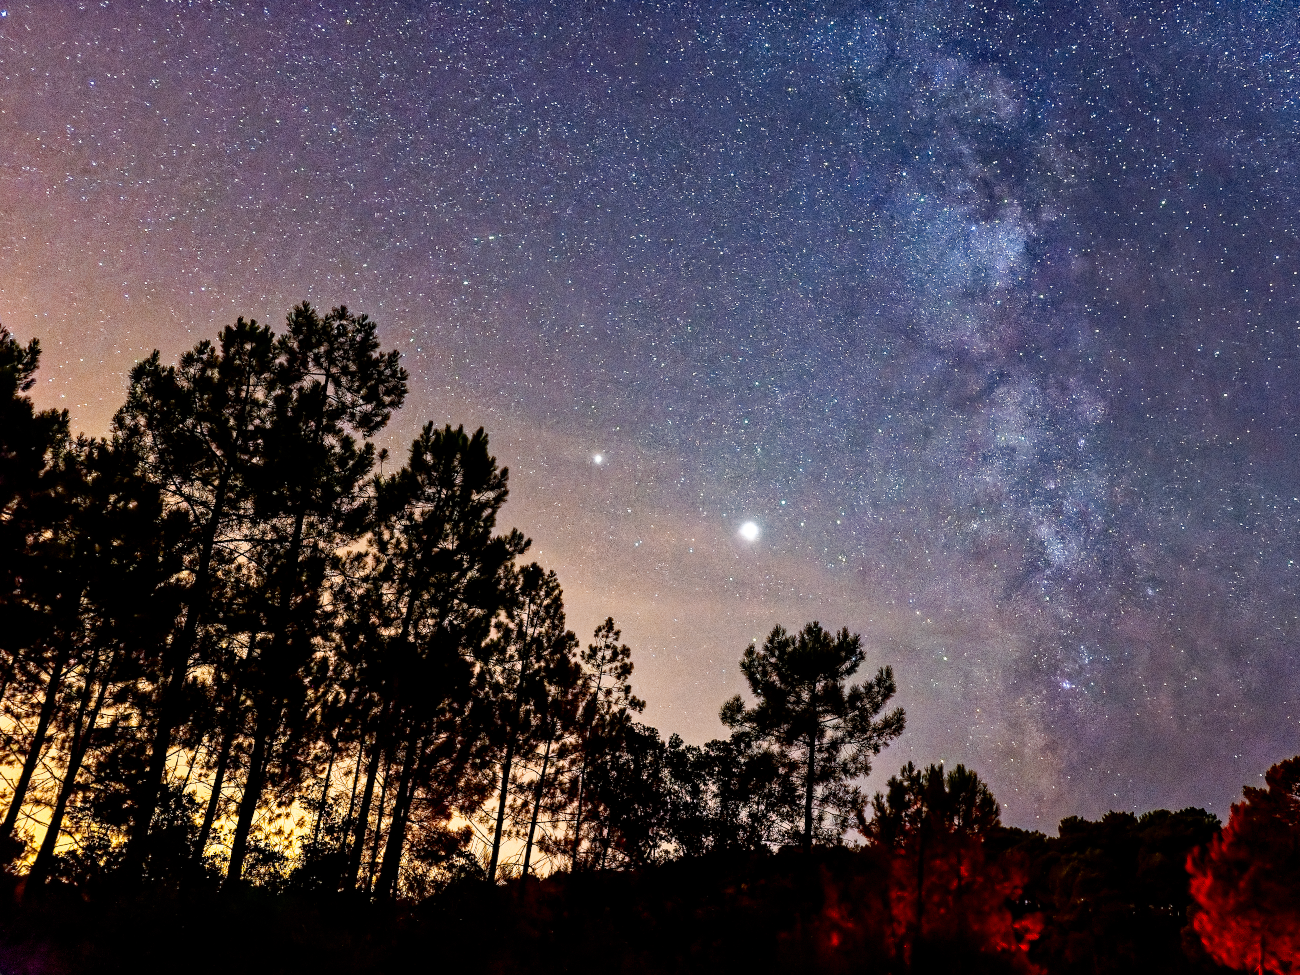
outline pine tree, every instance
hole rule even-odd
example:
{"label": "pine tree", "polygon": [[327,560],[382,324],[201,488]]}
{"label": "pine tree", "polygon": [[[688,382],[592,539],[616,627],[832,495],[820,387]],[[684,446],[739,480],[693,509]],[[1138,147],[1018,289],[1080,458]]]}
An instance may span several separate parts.
{"label": "pine tree", "polygon": [[859,828],[870,841],[888,846],[898,846],[908,838],[923,831],[970,835],[983,835],[1000,824],[1000,812],[996,801],[987,786],[974,772],[959,764],[945,773],[943,765],[931,765],[922,771],[909,762],[887,782],[885,793],[876,793],[871,803],[873,814],[870,820],[859,814]]}
{"label": "pine tree", "polygon": [[[322,316],[304,302],[289,314],[285,333],[276,338],[269,413],[252,495],[260,532],[253,557],[264,581],[263,623],[245,671],[252,724],[251,748],[232,841],[227,884],[239,882],[248,848],[249,834],[267,782],[272,748],[281,732],[300,724],[309,709],[310,671],[319,658],[317,642],[327,622],[321,603],[327,575],[339,551],[365,531],[370,510],[362,489],[375,461],[375,449],[368,439],[381,430],[406,396],[406,377],[397,352],[380,353],[374,322],[339,307]],[[304,740],[298,735],[295,747],[280,747],[275,757],[284,764]]]}
{"label": "pine tree", "polygon": [[1300,957],[1300,756],[1273,765],[1266,774],[1266,788],[1245,787],[1242,801],[1232,805],[1228,824],[1207,846],[1190,855],[1186,864],[1191,875],[1192,923],[1208,954],[1218,963],[1231,968],[1271,972],[1294,972]]}
{"label": "pine tree", "polygon": [[[65,466],[79,481],[66,532],[63,573],[80,594],[75,625],[67,633],[72,642],[66,701],[59,723],[64,745],[62,774],[47,830],[28,878],[28,889],[39,887],[49,871],[65,815],[77,789],[77,780],[97,743],[99,717],[106,711],[132,707],[131,691],[156,671],[178,610],[178,588],[173,582],[182,565],[182,543],[187,527],[183,518],[168,515],[159,490],[143,475],[140,459],[129,443],[80,440],[66,454]],[[100,768],[97,773],[121,776],[122,769]]]}
{"label": "pine tree", "polygon": [[871,758],[904,730],[904,714],[901,708],[881,714],[896,688],[891,669],[883,666],[871,680],[855,686],[847,683],[865,660],[860,638],[844,629],[833,636],[814,621],[793,637],[778,625],[762,646],[750,645],[739,664],[757,704],[748,709],[739,695],[724,704],[720,717],[729,728],[750,730],[756,740],[767,745],[800,780],[802,797],[802,831],[797,831],[798,813],[790,809],[786,821],[792,835],[798,835],[806,852],[817,836],[838,842],[862,798],[852,781],[869,774]]}
{"label": "pine tree", "polygon": [[[67,411],[37,411],[27,393],[33,388],[40,357],[39,343],[34,339],[24,347],[0,326],[0,552],[6,553],[0,560],[0,700],[6,709],[2,717],[11,719],[10,702],[17,697],[40,696],[38,732],[31,737],[42,745],[57,702],[57,694],[66,664],[54,646],[60,600],[69,595],[57,571],[62,541],[49,530],[66,517],[66,491],[61,491],[62,473],[59,462],[69,438]],[[0,832],[0,862],[6,862],[19,853],[23,845],[12,837],[36,763],[29,744]]]}
{"label": "pine tree", "polygon": [[376,893],[383,898],[395,894],[407,827],[418,792],[425,810],[443,809],[458,802],[471,774],[482,764],[491,715],[482,707],[478,665],[486,656],[491,629],[504,600],[513,561],[529,544],[518,532],[495,535],[496,517],[507,496],[508,470],[498,467],[482,430],[469,437],[462,428],[438,429],[429,423],[413,443],[406,466],[375,484],[379,514],[366,551],[352,558],[349,574],[356,582],[347,595],[350,616],[345,637],[369,710],[365,719],[369,744],[364,784],[350,851],[347,882],[356,883],[376,779],[383,760],[395,763],[397,772],[391,816]]}
{"label": "pine tree", "polygon": [[196,663],[205,628],[212,630],[220,587],[234,581],[222,574],[243,556],[251,520],[252,481],[262,457],[274,360],[273,336],[269,329],[242,318],[222,331],[216,344],[205,340],[183,355],[177,367],[162,365],[158,351],[132,369],[127,400],[113,422],[118,435],[142,453],[149,476],[163,493],[170,510],[187,518],[190,527],[186,560],[189,580],[178,630],[166,649],[157,688],[148,763],[135,795],[134,820],[127,845],[124,870],[137,873],[145,859],[147,839],[175,734],[188,717],[184,712],[186,678]]}
{"label": "pine tree", "polygon": [[[588,787],[589,775],[605,757],[619,747],[621,736],[632,714],[643,711],[646,703],[633,695],[630,682],[633,666],[630,647],[621,643],[621,633],[610,616],[595,630],[594,640],[581,655],[586,695],[581,707],[576,746],[577,757],[575,806],[569,852],[571,870],[577,871],[583,863],[581,854],[588,821],[596,818],[590,808],[596,801]],[[594,853],[600,849],[600,824],[596,823],[588,844]],[[590,856],[585,865],[592,866],[596,862]]]}
{"label": "pine tree", "polygon": [[566,629],[561,587],[554,572],[546,572],[534,562],[516,572],[509,610],[496,641],[490,667],[489,691],[497,703],[496,710],[500,718],[502,743],[501,776],[488,873],[489,882],[495,881],[501,845],[505,832],[514,759],[518,751],[532,748],[543,732],[549,730],[549,715],[552,690],[547,677],[563,672],[577,645],[576,637]]}

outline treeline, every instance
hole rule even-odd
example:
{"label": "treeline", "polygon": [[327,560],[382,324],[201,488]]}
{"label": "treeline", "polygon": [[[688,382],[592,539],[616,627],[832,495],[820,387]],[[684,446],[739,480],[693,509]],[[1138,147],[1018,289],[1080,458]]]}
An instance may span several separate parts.
{"label": "treeline", "polygon": [[[1003,827],[989,790],[967,769],[907,766],[873,803],[867,843],[771,851],[719,850],[633,869],[560,871],[526,884],[521,877],[501,885],[464,875],[416,905],[361,901],[332,894],[272,893],[264,887],[217,893],[201,887],[159,888],[135,899],[50,887],[41,903],[0,921],[0,967],[16,972],[171,971],[179,957],[193,973],[230,971],[348,973],[420,970],[435,961],[488,972],[585,973],[876,972],[883,973],[1051,973],[1057,975],[1221,972],[1214,959],[1255,971],[1261,935],[1268,960],[1262,971],[1290,972],[1287,940],[1296,917],[1272,897],[1294,879],[1293,864],[1249,857],[1259,875],[1244,915],[1233,876],[1219,876],[1225,895],[1217,905],[1192,902],[1185,863],[1209,841],[1212,859],[1232,850],[1231,831],[1200,810],[1107,815],[1098,822],[1067,818],[1055,837]],[[195,940],[212,931],[239,932],[194,952]],[[1225,956],[1211,935],[1239,946],[1236,956]]]}
{"label": "treeline", "polygon": [[526,559],[529,540],[497,525],[509,482],[482,433],[425,425],[397,470],[373,443],[408,394],[398,352],[381,350],[373,321],[339,308],[323,314],[305,304],[293,309],[281,333],[242,319],[168,365],[155,353],[132,369],[126,398],[106,438],[71,437],[67,412],[37,411],[30,400],[40,349],[0,331],[0,719],[10,791],[0,832],[4,861],[31,894],[54,880],[88,886],[105,879],[241,884],[419,899],[456,878],[647,865],[686,855],[840,841],[865,800],[852,783],[903,726],[902,710],[884,712],[895,686],[887,667],[859,686],[849,682],[865,658],[858,637],[810,625],[795,636],[778,629],[741,662],[757,702],[728,701],[721,712],[731,736],[697,748],[638,723],[630,651],[610,618],[583,650],[567,626],[556,574]]}
{"label": "treeline", "polygon": [[[527,559],[529,540],[497,525],[509,486],[483,432],[425,425],[398,467],[374,443],[407,394],[407,376],[365,316],[297,306],[280,334],[242,319],[167,366],[157,353],[136,366],[107,438],[72,437],[66,412],[36,410],[31,400],[40,351],[0,330],[0,760],[9,790],[0,827],[0,969],[142,971],[174,961],[193,917],[242,933],[238,949],[190,961],[193,970],[388,971],[421,962],[431,943],[488,971],[630,971],[1210,972],[1220,963],[1278,973],[1300,967],[1300,758],[1272,768],[1265,789],[1248,789],[1225,829],[1200,809],[1063,821],[1057,838],[1002,827],[995,797],[969,769],[906,766],[873,798],[858,788],[872,761],[905,727],[889,667],[857,681],[867,655],[858,636],[812,623],[747,647],[739,664],[751,693],[721,705],[728,736],[696,747],[640,723],[631,653],[610,617],[584,647],[568,628],[557,575]],[[46,953],[75,959],[46,967]]]}

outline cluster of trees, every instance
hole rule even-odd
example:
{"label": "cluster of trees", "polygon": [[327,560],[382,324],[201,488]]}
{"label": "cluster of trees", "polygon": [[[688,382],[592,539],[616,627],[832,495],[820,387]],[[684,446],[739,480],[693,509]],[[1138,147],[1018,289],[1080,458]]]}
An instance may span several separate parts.
{"label": "cluster of trees", "polygon": [[[0,330],[0,756],[9,790],[0,827],[0,864],[31,893],[68,880],[85,893],[107,878],[161,890],[227,888],[361,893],[375,902],[423,898],[452,884],[520,877],[519,950],[535,952],[537,931],[609,899],[596,877],[644,877],[645,890],[628,894],[626,925],[725,917],[772,958],[790,951],[828,972],[872,956],[883,970],[1124,971],[1134,967],[1210,972],[1217,963],[1263,971],[1300,971],[1300,758],[1271,768],[1265,789],[1248,789],[1225,829],[1200,809],[1064,821],[1056,838],[1003,827],[989,789],[968,769],[906,766],[871,800],[856,785],[905,725],[889,667],[853,683],[866,658],[859,636],[810,624],[748,646],[740,663],[751,693],[721,706],[728,737],[694,747],[638,722],[631,653],[611,617],[584,649],[568,627],[557,575],[526,559],[530,541],[497,523],[509,486],[482,433],[425,425],[394,472],[374,442],[408,392],[398,354],[381,350],[373,322],[339,307],[323,315],[304,303],[292,311],[282,334],[243,319],[166,366],[157,353],[137,365],[108,438],[72,437],[66,412],[36,410],[30,398],[40,351]],[[677,946],[701,962],[713,956],[703,929]],[[854,850],[842,845],[851,828],[866,841]]]}
{"label": "cluster of trees", "polygon": [[[323,314],[305,304],[293,309],[282,333],[242,319],[167,366],[157,352],[131,370],[127,395],[107,438],[72,437],[66,412],[38,411],[30,400],[40,349],[0,331],[0,721],[11,788],[0,833],[3,858],[35,890],[52,878],[203,878],[365,891],[377,899],[419,894],[459,874],[565,868],[639,866],[707,851],[841,840],[863,798],[851,784],[904,725],[901,709],[884,713],[895,684],[887,667],[857,687],[848,683],[865,657],[858,637],[811,624],[795,636],[778,628],[741,661],[757,703],[728,702],[722,710],[731,737],[696,748],[637,723],[630,651],[610,618],[583,651],[567,626],[556,574],[525,560],[530,541],[496,525],[509,484],[483,433],[425,425],[400,468],[388,474],[374,441],[407,395],[407,376],[396,352],[381,350],[373,321],[340,307]],[[476,830],[489,852],[482,864],[470,854]]]}

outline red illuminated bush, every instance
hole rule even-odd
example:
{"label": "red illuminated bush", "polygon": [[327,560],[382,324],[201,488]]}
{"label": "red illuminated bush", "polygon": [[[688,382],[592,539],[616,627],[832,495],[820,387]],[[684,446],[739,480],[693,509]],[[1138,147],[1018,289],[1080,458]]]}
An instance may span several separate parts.
{"label": "red illuminated bush", "polygon": [[1266,775],[1267,789],[1246,788],[1244,801],[1233,806],[1227,827],[1207,847],[1192,854],[1188,860],[1193,901],[1193,925],[1208,953],[1218,962],[1231,967],[1287,975],[1300,971],[1300,756],[1273,766]]}
{"label": "red illuminated bush", "polygon": [[1016,855],[991,856],[984,846],[984,837],[999,826],[1000,816],[995,798],[976,774],[960,765],[945,773],[941,765],[918,769],[910,763],[888,781],[886,792],[875,796],[870,821],[862,813],[859,827],[874,849],[891,851],[888,942],[895,957],[915,969],[918,965],[925,970],[973,970],[1034,971],[1027,954],[1029,944],[1043,927],[1038,914],[1017,919],[1011,911],[1027,880],[1023,862]]}

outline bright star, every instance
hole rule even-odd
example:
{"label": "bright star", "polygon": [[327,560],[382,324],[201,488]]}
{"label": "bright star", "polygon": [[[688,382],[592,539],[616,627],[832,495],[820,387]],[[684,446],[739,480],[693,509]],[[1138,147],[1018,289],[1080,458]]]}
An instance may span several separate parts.
{"label": "bright star", "polygon": [[603,455],[598,453],[593,455],[592,459],[595,464],[599,466],[603,463]]}
{"label": "bright star", "polygon": [[754,521],[747,521],[740,527],[739,532],[740,536],[745,540],[749,542],[753,542],[757,540],[760,534],[760,528]]}

